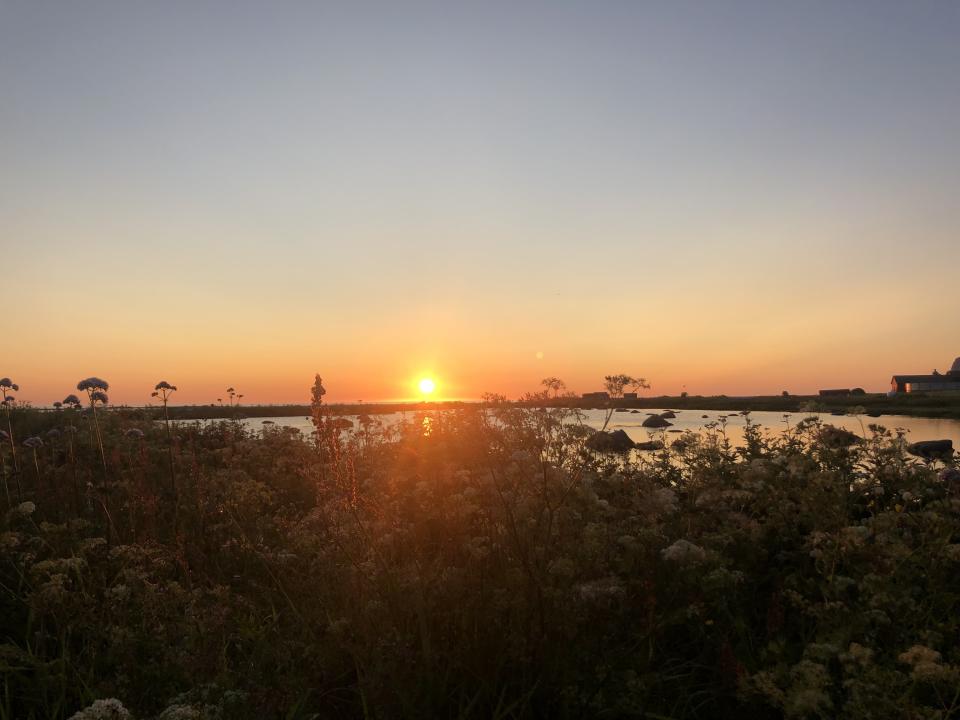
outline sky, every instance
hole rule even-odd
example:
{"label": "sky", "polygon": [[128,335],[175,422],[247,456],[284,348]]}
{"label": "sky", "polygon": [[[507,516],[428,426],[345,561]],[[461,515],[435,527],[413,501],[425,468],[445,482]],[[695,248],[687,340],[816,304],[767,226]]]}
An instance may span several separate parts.
{"label": "sky", "polygon": [[418,378],[434,377],[439,398],[476,398],[486,391],[516,396],[557,375],[578,393],[600,389],[604,374],[623,372],[648,378],[652,394],[762,394],[857,386],[882,392],[894,372],[944,371],[960,351],[960,4],[953,2],[497,2],[179,2],[0,0],[0,304],[3,308],[0,373],[21,384],[21,399],[48,405],[91,374],[110,380],[113,402],[143,403],[161,378],[179,386],[178,402],[213,403],[231,385],[253,403],[307,402],[314,373],[321,373],[332,401],[416,398]]}

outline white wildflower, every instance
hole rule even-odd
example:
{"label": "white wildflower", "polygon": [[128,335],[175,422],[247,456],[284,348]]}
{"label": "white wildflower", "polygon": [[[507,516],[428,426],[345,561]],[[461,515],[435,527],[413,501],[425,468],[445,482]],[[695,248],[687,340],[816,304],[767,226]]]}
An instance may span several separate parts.
{"label": "white wildflower", "polygon": [[93,704],[82,710],[74,714],[69,720],[132,720],[132,716],[119,700],[112,698],[96,700]]}
{"label": "white wildflower", "polygon": [[703,548],[684,539],[680,539],[661,551],[661,555],[663,559],[669,562],[675,562],[685,564],[695,564],[703,561],[706,557],[706,553]]}

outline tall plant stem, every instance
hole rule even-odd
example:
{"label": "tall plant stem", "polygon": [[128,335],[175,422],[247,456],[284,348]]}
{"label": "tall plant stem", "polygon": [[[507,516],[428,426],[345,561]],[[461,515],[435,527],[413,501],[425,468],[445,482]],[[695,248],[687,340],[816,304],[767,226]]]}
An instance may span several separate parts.
{"label": "tall plant stem", "polygon": [[0,455],[0,470],[2,470],[2,476],[8,510],[11,506],[12,507],[9,488],[6,470],[5,459]]}
{"label": "tall plant stem", "polygon": [[93,416],[95,432],[95,436],[97,441],[104,471],[106,472],[107,468],[100,427],[96,409],[95,401],[91,398],[91,408]]}
{"label": "tall plant stem", "polygon": [[9,406],[6,411],[8,426],[8,433],[12,456],[14,468],[15,471],[19,471],[19,461],[17,456],[10,411]]}

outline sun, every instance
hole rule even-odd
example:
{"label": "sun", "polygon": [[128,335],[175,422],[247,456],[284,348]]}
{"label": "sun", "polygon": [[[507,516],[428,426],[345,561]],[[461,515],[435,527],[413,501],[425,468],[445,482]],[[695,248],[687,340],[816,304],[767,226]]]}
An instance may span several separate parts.
{"label": "sun", "polygon": [[433,393],[435,389],[436,385],[434,381],[430,378],[422,378],[419,382],[418,386],[421,393],[427,395]]}

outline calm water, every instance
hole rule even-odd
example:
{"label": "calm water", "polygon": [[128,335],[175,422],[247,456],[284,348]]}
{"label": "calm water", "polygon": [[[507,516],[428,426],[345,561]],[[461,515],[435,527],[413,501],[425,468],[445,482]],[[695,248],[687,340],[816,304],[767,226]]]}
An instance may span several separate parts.
{"label": "calm water", "polygon": [[[794,426],[802,419],[816,415],[824,422],[861,434],[869,424],[874,423],[894,431],[898,428],[904,430],[908,441],[951,439],[955,447],[960,448],[960,420],[923,418],[894,415],[885,415],[878,418],[845,416],[835,416],[828,414],[802,413],[785,414],[781,412],[750,412],[750,420],[769,434],[782,432],[788,425]],[[670,431],[702,431],[708,423],[716,422],[722,417],[726,418],[726,433],[734,445],[742,444],[745,417],[737,413],[699,410],[684,410],[676,413],[677,417],[669,421],[674,424],[666,429],[667,437],[678,433]],[[645,428],[640,425],[648,415],[663,412],[667,409],[643,409],[636,412],[615,412],[607,429],[622,429],[635,441],[641,442],[658,437],[663,431]],[[313,429],[311,422],[302,416],[268,418],[278,426],[289,426],[308,433]],[[605,415],[603,410],[583,410],[587,424],[597,428],[602,426]],[[405,418],[414,420],[416,413],[408,412],[374,416],[388,426]],[[250,418],[243,422],[252,429],[262,429],[264,418]],[[347,416],[356,423],[357,416]]]}

